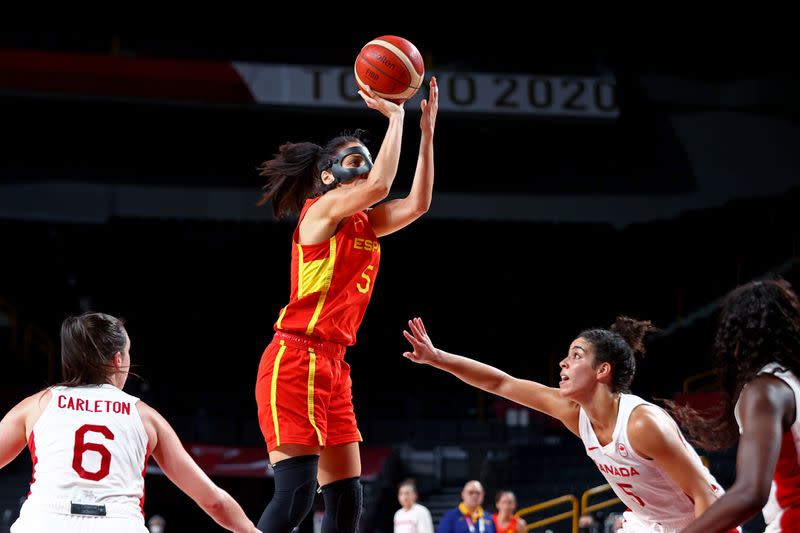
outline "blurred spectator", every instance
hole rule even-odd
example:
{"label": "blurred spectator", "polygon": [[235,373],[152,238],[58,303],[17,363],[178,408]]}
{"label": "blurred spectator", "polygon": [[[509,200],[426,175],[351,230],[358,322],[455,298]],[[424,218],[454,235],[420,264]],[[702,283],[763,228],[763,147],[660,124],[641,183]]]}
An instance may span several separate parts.
{"label": "blurred spectator", "polygon": [[406,480],[399,485],[398,490],[398,500],[402,508],[397,511],[394,516],[394,533],[433,533],[433,524],[431,515],[428,509],[421,505],[416,503],[418,496],[415,484],[413,480]]}
{"label": "blurred spectator", "polygon": [[579,533],[600,533],[598,525],[593,516],[586,514],[588,515],[582,515],[579,520]]}
{"label": "blurred spectator", "polygon": [[153,515],[148,522],[148,528],[150,533],[164,533],[166,521],[162,516],[158,515]]}
{"label": "blurred spectator", "polygon": [[2,522],[0,522],[0,533],[9,533],[11,523],[14,521],[14,512],[10,509],[5,509],[2,514]]}
{"label": "blurred spectator", "polygon": [[511,491],[505,490],[497,493],[495,500],[495,506],[498,512],[492,515],[495,527],[496,533],[526,533],[526,522],[522,519],[514,516],[517,504],[515,494]]}
{"label": "blurred spectator", "polygon": [[479,481],[472,480],[466,483],[461,493],[462,501],[456,508],[447,512],[440,521],[437,533],[495,533],[495,527],[490,514],[481,507],[484,496],[484,489]]}

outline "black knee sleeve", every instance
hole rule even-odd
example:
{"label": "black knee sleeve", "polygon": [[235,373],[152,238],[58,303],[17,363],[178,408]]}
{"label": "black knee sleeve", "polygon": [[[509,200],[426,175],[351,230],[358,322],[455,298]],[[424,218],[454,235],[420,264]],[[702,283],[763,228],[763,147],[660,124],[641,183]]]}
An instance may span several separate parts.
{"label": "black knee sleeve", "polygon": [[320,533],[353,533],[357,531],[362,508],[362,488],[359,476],[336,481],[321,488],[325,505],[325,512]]}
{"label": "black knee sleeve", "polygon": [[273,466],[274,473],[275,491],[274,495],[262,514],[257,526],[262,531],[273,533],[290,533],[292,529],[298,526],[312,508],[316,491],[316,480],[319,455],[307,455],[289,458],[281,461]]}

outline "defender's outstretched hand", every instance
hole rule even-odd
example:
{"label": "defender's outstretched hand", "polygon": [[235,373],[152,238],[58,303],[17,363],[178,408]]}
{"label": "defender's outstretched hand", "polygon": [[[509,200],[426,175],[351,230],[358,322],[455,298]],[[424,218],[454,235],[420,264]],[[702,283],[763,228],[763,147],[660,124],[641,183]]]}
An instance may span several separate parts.
{"label": "defender's outstretched hand", "polygon": [[408,322],[411,333],[405,330],[402,333],[411,344],[413,352],[403,352],[405,357],[417,363],[424,364],[430,364],[437,358],[437,350],[428,335],[423,322],[421,318],[414,318]]}

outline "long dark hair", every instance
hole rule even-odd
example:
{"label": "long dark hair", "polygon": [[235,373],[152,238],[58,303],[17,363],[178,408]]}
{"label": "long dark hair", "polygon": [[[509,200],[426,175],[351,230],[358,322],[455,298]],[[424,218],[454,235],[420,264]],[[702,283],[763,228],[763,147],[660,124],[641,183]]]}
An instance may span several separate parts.
{"label": "long dark hair", "polygon": [[119,371],[113,364],[112,359],[117,352],[124,352],[127,335],[122,320],[107,314],[88,312],[78,316],[67,317],[62,324],[60,335],[61,345],[62,379],[61,385],[68,386],[94,385],[109,383],[112,375]]}
{"label": "long dark hair", "polygon": [[261,198],[256,205],[262,206],[271,200],[273,213],[276,218],[300,213],[306,200],[325,193],[325,187],[321,180],[320,162],[333,158],[345,144],[356,142],[363,144],[364,129],[351,132],[346,132],[332,139],[323,147],[311,142],[292,143],[288,142],[279,147],[279,151],[272,159],[265,161],[258,167],[259,175],[267,178]]}
{"label": "long dark hair", "polygon": [[647,333],[657,330],[650,321],[641,321],[621,315],[609,329],[591,329],[581,332],[578,336],[586,339],[593,345],[595,352],[594,368],[604,362],[609,363],[612,369],[612,377],[611,386],[612,392],[620,392],[629,393],[636,369],[636,353],[643,355],[645,351],[644,340]]}
{"label": "long dark hair", "polygon": [[734,406],[744,385],[755,377],[760,369],[774,361],[800,377],[800,301],[789,283],[783,278],[750,282],[731,291],[723,301],[713,348],[714,369],[719,377],[722,390],[722,400],[717,408],[705,412],[668,402],[668,407],[684,429],[689,440],[706,450],[718,450],[734,446],[739,434],[734,414]]}

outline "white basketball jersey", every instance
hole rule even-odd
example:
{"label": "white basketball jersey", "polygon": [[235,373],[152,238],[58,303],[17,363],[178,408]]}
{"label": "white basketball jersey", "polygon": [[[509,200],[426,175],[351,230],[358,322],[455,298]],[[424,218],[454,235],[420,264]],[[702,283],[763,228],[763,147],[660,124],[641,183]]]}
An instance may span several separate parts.
{"label": "white basketball jersey", "polygon": [[63,501],[89,505],[113,504],[141,512],[144,499],[144,472],[148,451],[148,437],[136,406],[138,399],[125,393],[111,384],[90,386],[51,388],[51,399],[34,426],[29,439],[29,445],[33,466],[33,473],[27,505],[40,508],[54,501]]}
{"label": "white basketball jersey", "polygon": [[[759,374],[770,374],[784,381],[794,392],[796,410],[793,423],[789,430],[783,434],[780,452],[773,479],[770,496],[763,510],[764,519],[767,526],[766,532],[795,531],[800,530],[800,458],[800,401],[800,380],[790,371],[777,363],[771,363],[760,369]],[[741,432],[741,424],[739,414],[739,403],[738,400],[734,412]]]}
{"label": "white basketball jersey", "polygon": [[[679,530],[694,521],[694,503],[675,483],[650,460],[637,455],[630,443],[627,432],[630,415],[635,408],[641,405],[653,405],[637,396],[628,394],[620,394],[618,414],[611,441],[604,446],[600,445],[589,419],[584,410],[580,408],[579,421],[580,435],[588,454],[594,461],[616,494],[640,522],[659,527],[663,531]],[[713,490],[719,494],[723,492],[719,485],[705,467],[696,451],[685,441],[677,425],[673,422],[675,430],[695,461],[700,466]],[[662,410],[664,417],[669,416]]]}

